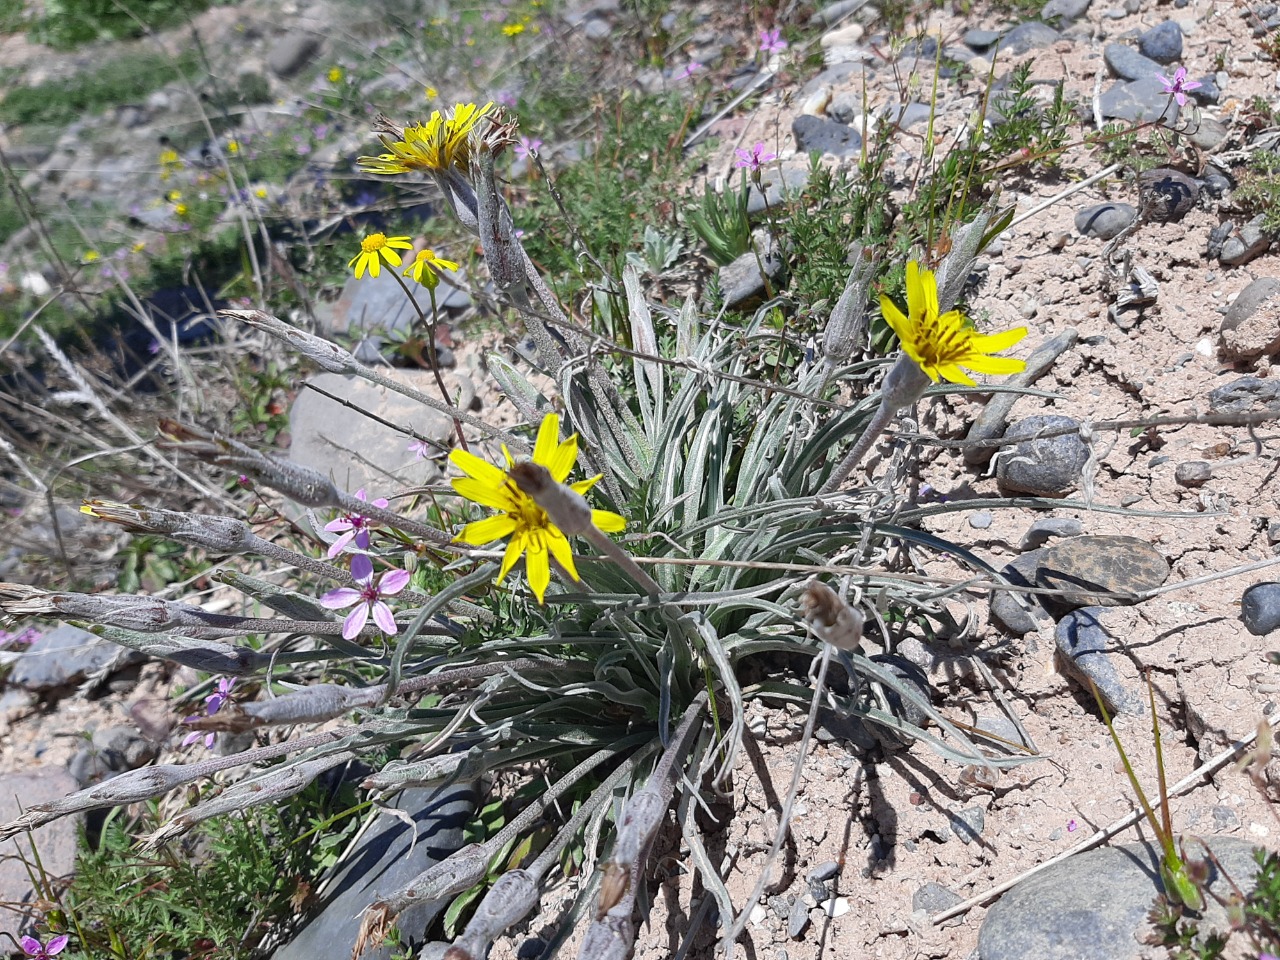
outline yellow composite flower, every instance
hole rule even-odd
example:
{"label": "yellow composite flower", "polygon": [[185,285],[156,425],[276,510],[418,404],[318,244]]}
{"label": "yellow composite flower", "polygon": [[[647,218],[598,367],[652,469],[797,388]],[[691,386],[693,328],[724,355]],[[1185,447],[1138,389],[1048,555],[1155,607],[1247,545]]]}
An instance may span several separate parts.
{"label": "yellow composite flower", "polygon": [[459,263],[438,257],[432,249],[428,248],[419,252],[403,272],[407,276],[411,275],[415,281],[424,285],[433,290],[438,286],[439,282],[438,270],[443,269],[454,271],[458,269]]}
{"label": "yellow composite flower", "polygon": [[339,67],[335,66],[328,71],[327,78],[331,84],[337,84],[344,78],[344,71]]}
{"label": "yellow composite flower", "polygon": [[361,243],[361,252],[348,263],[349,268],[354,268],[355,279],[361,279],[367,269],[371,277],[375,278],[379,277],[381,260],[385,260],[389,264],[398,268],[402,262],[401,255],[395,251],[402,249],[413,249],[409,236],[387,238],[383,233],[374,233],[364,238]]}
{"label": "yellow composite flower", "polygon": [[[509,472],[517,464],[503,444],[506,471],[464,450],[453,449],[449,460],[466,475],[451,481],[454,490],[466,499],[498,511],[496,515],[466,524],[454,541],[479,546],[510,536],[496,583],[501,582],[522,554],[526,554],[526,572],[531,590],[541,604],[550,581],[549,558],[553,557],[574,580],[578,578],[567,536],[550,521],[546,513],[510,479]],[[557,483],[564,483],[575,463],[578,452],[577,434],[559,442],[559,416],[553,413],[545,416],[538,431],[532,461],[546,468]],[[625,519],[614,512],[592,509],[592,523],[601,530],[612,533],[625,529]],[[586,494],[601,478],[601,474],[569,485],[577,494]]]}
{"label": "yellow composite flower", "polygon": [[505,24],[502,28],[503,34],[509,37],[512,37],[523,33],[525,29],[525,24],[516,22],[518,23]]}
{"label": "yellow composite flower", "polygon": [[479,120],[491,110],[494,105],[491,101],[482,106],[471,103],[458,103],[446,117],[438,110],[434,111],[427,122],[404,128],[403,138],[398,140],[388,135],[381,135],[380,139],[389,152],[375,157],[360,157],[357,162],[365,172],[384,175],[394,175],[417,171],[442,171],[468,165],[470,158],[470,146],[468,136]]}
{"label": "yellow composite flower", "polygon": [[906,316],[889,297],[880,296],[883,317],[899,338],[903,350],[935,384],[941,380],[971,386],[976,384],[961,368],[984,374],[1010,374],[1022,371],[1027,366],[1022,359],[990,356],[1020,342],[1027,334],[1027,328],[1021,327],[990,335],[980,335],[961,311],[955,309],[940,315],[936,280],[932,271],[921,268],[917,261],[912,261],[907,264],[906,283],[908,310]]}

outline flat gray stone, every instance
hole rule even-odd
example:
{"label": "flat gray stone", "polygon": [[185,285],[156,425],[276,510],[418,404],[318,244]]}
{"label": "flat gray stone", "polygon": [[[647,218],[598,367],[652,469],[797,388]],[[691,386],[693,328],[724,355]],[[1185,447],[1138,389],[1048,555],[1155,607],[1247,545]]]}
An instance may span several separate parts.
{"label": "flat gray stone", "polygon": [[862,141],[859,132],[849,126],[825,119],[801,114],[792,120],[792,130],[799,153],[815,152],[841,157],[849,157],[857,155],[861,151]]}
{"label": "flat gray stone", "polygon": [[983,52],[998,42],[1006,31],[1000,30],[988,30],[975,28],[966,31],[961,38],[963,43],[978,52]]}
{"label": "flat gray stone", "polygon": [[1063,591],[1061,596],[1053,598],[1053,603],[1067,606],[1114,606],[1127,605],[1136,601],[1125,597],[1157,588],[1167,580],[1170,570],[1168,560],[1146,540],[1122,535],[1093,535],[1065,539],[1045,548],[1036,571],[1036,585]]}
{"label": "flat gray stone", "polygon": [[749,185],[747,208],[748,215],[755,216],[764,212],[766,207],[776,209],[782,203],[786,196],[792,196],[803,191],[809,181],[809,168],[807,163],[803,166],[783,166],[780,170],[776,164],[762,171],[761,182],[765,189],[763,194],[753,180]]}
{"label": "flat gray stone", "polygon": [[956,893],[936,882],[930,881],[924,884],[913,893],[912,904],[912,912],[923,911],[931,915],[937,914],[962,902],[963,898]]}
{"label": "flat gray stone", "polygon": [[1024,534],[1020,543],[1020,550],[1025,551],[1036,550],[1044,546],[1050,539],[1077,536],[1083,534],[1083,526],[1080,520],[1075,518],[1051,518],[1040,518],[1033,522]]}
{"label": "flat gray stone", "polygon": [[111,642],[74,626],[60,625],[46,633],[29,646],[15,664],[9,679],[10,683],[34,691],[54,690],[72,685],[114,665],[120,667],[143,658]]}
{"label": "flat gray stone", "polygon": [[[1214,389],[1210,394],[1210,408],[1215,411],[1224,412],[1240,412],[1258,408],[1266,408],[1280,410],[1280,379],[1272,378],[1264,379],[1251,375],[1241,377],[1232,383]],[[1280,281],[1274,281],[1276,293],[1280,293]]]}
{"label": "flat gray stone", "polygon": [[1137,218],[1137,208],[1130,204],[1115,202],[1104,202],[1089,206],[1077,212],[1074,219],[1074,226],[1081,235],[1109,241],[1129,226]]}
{"label": "flat gray stone", "polygon": [[[1127,844],[1088,851],[1051,866],[1013,888],[989,909],[979,934],[978,953],[979,960],[1137,960],[1143,953],[1142,939],[1153,900],[1163,890],[1158,871],[1159,851],[1148,844]],[[1234,837],[1210,838],[1209,847],[1242,890],[1251,890],[1257,869],[1251,844]],[[1227,929],[1229,925],[1225,910],[1209,895],[1203,929]],[[1230,883],[1210,864],[1209,890],[1224,898],[1231,896]],[[1184,843],[1187,856],[1197,857],[1202,847],[1190,838]]]}
{"label": "flat gray stone", "polygon": [[[0,843],[0,899],[7,907],[0,912],[0,935],[7,934],[15,939],[29,932],[34,922],[43,920],[43,912],[34,906],[38,896],[32,886],[28,866],[38,876],[40,872],[31,861],[33,842],[38,850],[43,871],[56,882],[69,877],[74,873],[81,814],[58,819],[38,828],[29,835],[25,833]],[[76,780],[62,766],[33,766],[26,770],[0,775],[0,823],[11,821],[35,804],[59,800],[79,789]]]}
{"label": "flat gray stone", "polygon": [[[442,861],[464,845],[464,827],[475,811],[476,791],[474,784],[467,783],[432,789],[415,787],[399,794],[393,807],[408,812],[414,823],[413,831],[402,819],[385,814],[341,863],[329,896],[316,907],[316,912],[293,940],[276,950],[272,960],[312,960],[351,957],[364,908],[377,899],[396,892],[432,865]],[[447,905],[447,900],[416,905],[398,915],[396,922],[404,943],[419,944],[432,921]],[[388,960],[401,949],[384,945],[361,953],[362,960]]]}
{"label": "flat gray stone", "polygon": [[[1009,632],[1019,637],[1038,630],[1038,618],[1048,616],[1035,594],[1021,594],[1007,590],[993,591],[989,603],[990,612],[993,618]],[[1000,571],[1002,576],[1013,585],[1030,588],[1036,587],[1036,572],[1043,554],[1043,549],[1026,553],[1016,558]]]}
{"label": "flat gray stone", "polygon": [[1103,51],[1104,61],[1110,70],[1122,80],[1131,81],[1154,77],[1165,72],[1161,64],[1145,56],[1126,43],[1110,43],[1105,46]]}
{"label": "flat gray stone", "polygon": [[1226,266],[1239,266],[1249,262],[1267,252],[1271,245],[1271,237],[1263,228],[1264,215],[1260,214],[1227,236],[1223,243],[1219,259]]}
{"label": "flat gray stone", "polygon": [[[755,251],[749,251],[721,269],[718,276],[719,285],[727,307],[741,309],[759,302],[767,292],[765,275],[771,283],[781,275],[783,267],[783,259],[771,246],[767,252],[762,251],[758,261]],[[760,272],[763,264],[764,275]]]}
{"label": "flat gray stone", "polygon": [[1188,488],[1197,488],[1202,486],[1212,478],[1212,466],[1206,461],[1195,460],[1179,463],[1175,469],[1175,481],[1178,485]]}
{"label": "flat gray stone", "polygon": [[[1083,469],[1089,458],[1089,449],[1076,431],[1080,423],[1072,418],[1058,415],[1037,415],[1025,418],[1013,424],[1005,431],[1004,440],[1013,442],[1012,447],[1004,446],[998,460],[996,474],[999,485],[1006,492],[1052,497],[1063,496],[1078,488]],[[1038,435],[1064,429],[1068,432],[1042,437]]]}
{"label": "flat gray stone", "polygon": [[[307,388],[300,391],[290,412],[290,460],[328,474],[338,486],[353,493],[363,487],[371,499],[436,480],[441,472],[433,460],[420,460],[408,449],[411,438],[359,413],[364,409],[391,423],[406,425],[447,447],[454,432],[451,419],[407,397],[361,379],[323,372],[307,381],[355,406],[355,410]],[[429,396],[438,397],[438,387],[429,371],[393,370],[390,374]]]}
{"label": "flat gray stone", "polygon": [[1153,75],[1132,81],[1115,83],[1104,92],[1099,99],[1100,111],[1104,118],[1117,119],[1132,122],[1159,122],[1171,127],[1178,122],[1180,108],[1176,101],[1166,93],[1160,80]]}
{"label": "flat gray stone", "polygon": [[1110,652],[1117,644],[1102,622],[1107,612],[1103,607],[1086,607],[1070,612],[1059,621],[1055,630],[1055,644],[1066,673],[1074,677],[1087,687],[1091,682],[1112,714],[1141,714],[1145,712],[1145,704],[1139,694],[1125,686],[1110,656]]}
{"label": "flat gray stone", "polygon": [[1255,636],[1265,636],[1280,628],[1280,582],[1264,582],[1249,587],[1244,593],[1241,606],[1241,619],[1248,631]]}
{"label": "flat gray stone", "polygon": [[[1219,348],[1224,357],[1231,359],[1251,359],[1280,350],[1280,279],[1273,277],[1260,277],[1245,287],[1226,311],[1219,332]],[[1263,387],[1260,392],[1274,395],[1276,390]]]}
{"label": "flat gray stone", "polygon": [[1003,35],[996,45],[996,50],[1007,55],[1022,55],[1032,50],[1049,46],[1063,38],[1061,34],[1047,24],[1035,21],[1029,21],[1018,25]]}
{"label": "flat gray stone", "polygon": [[321,38],[314,34],[298,31],[294,31],[287,34],[275,43],[267,55],[267,66],[276,76],[286,79],[294,75],[310,62],[318,53],[322,44]]}

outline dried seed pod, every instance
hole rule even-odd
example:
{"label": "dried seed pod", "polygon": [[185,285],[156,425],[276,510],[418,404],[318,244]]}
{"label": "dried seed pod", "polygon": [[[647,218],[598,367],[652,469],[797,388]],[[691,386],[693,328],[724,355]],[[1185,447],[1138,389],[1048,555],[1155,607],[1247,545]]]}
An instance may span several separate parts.
{"label": "dried seed pod", "polygon": [[854,652],[859,651],[864,622],[863,615],[823,582],[812,579],[805,587],[799,601],[802,615],[817,638],[840,650]]}

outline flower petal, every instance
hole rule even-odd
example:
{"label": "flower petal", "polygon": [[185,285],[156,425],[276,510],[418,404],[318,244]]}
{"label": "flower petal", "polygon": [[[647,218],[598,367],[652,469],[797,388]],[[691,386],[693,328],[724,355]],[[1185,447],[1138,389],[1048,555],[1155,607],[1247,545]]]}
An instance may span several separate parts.
{"label": "flower petal", "polygon": [[457,541],[476,546],[482,546],[505,537],[512,533],[516,529],[517,523],[510,515],[503,513],[485,519],[468,523],[456,538]]}
{"label": "flower petal", "polygon": [[389,606],[381,601],[376,601],[372,606],[372,612],[375,623],[383,633],[389,636],[397,635],[398,630],[393,614]]}
{"label": "flower petal", "polygon": [[926,304],[918,262],[913,260],[907,264],[906,273],[906,291],[908,303],[908,314],[911,320],[916,322],[925,314]]}
{"label": "flower petal", "polygon": [[1018,373],[1026,369],[1026,362],[1018,358],[998,357],[982,355],[967,357],[960,361],[965,367],[974,372],[985,374],[1004,375]]}
{"label": "flower petal", "polygon": [[540,604],[544,602],[545,592],[550,582],[550,573],[549,556],[545,545],[536,534],[529,538],[530,541],[526,556],[526,574],[530,588]]}
{"label": "flower petal", "polygon": [[882,315],[901,343],[911,338],[912,330],[909,320],[889,297],[882,295],[880,301]]}
{"label": "flower petal", "polygon": [[591,512],[593,524],[599,529],[607,533],[617,533],[625,530],[626,520],[620,515],[609,511],[594,509]]}
{"label": "flower petal", "polygon": [[327,553],[327,558],[332,559],[344,551],[346,547],[355,537],[355,531],[352,529],[348,529],[329,546]]}
{"label": "flower petal", "polygon": [[544,464],[557,482],[562,483],[566,480],[574,465],[578,454],[578,435],[575,433],[557,446],[552,455],[550,461]]}
{"label": "flower petal", "polygon": [[567,539],[563,534],[556,530],[548,530],[545,541],[551,555],[574,581],[580,580],[574,562],[571,548]]}
{"label": "flower petal", "polygon": [[361,600],[363,595],[360,591],[349,587],[341,587],[326,593],[319,598],[319,603],[327,609],[343,609],[351,606]]}
{"label": "flower petal", "polygon": [[569,485],[574,492],[584,495],[602,479],[603,474],[598,474],[592,477],[577,481]]}
{"label": "flower petal", "polygon": [[505,512],[517,512],[520,504],[515,495],[507,485],[504,476],[502,484],[496,486],[470,478],[456,478],[451,481],[454,490],[461,496],[481,505]]}
{"label": "flower petal", "polygon": [[401,569],[392,569],[383,574],[379,581],[378,588],[379,594],[383,596],[391,596],[399,593],[408,585],[411,579],[410,573]]}
{"label": "flower petal", "polygon": [[1027,336],[1028,330],[1025,326],[987,335],[971,335],[970,342],[973,350],[985,354],[997,353],[1015,345]]}
{"label": "flower petal", "polygon": [[[942,378],[952,383],[969,386],[976,386],[975,381],[970,378],[956,363],[944,363],[937,366],[937,374]],[[934,382],[938,381],[934,376]]]}
{"label": "flower petal", "polygon": [[350,572],[352,576],[357,582],[366,583],[370,581],[373,575],[374,570],[372,560],[367,556],[363,554],[353,554],[350,564]]}
{"label": "flower petal", "polygon": [[505,474],[502,470],[468,451],[455,448],[449,455],[450,462],[466,475],[481,482],[495,486],[499,486],[505,482]]}
{"label": "flower petal", "polygon": [[43,950],[51,956],[60,953],[65,947],[69,940],[69,935],[63,934],[50,940]]}
{"label": "flower petal", "polygon": [[43,948],[41,943],[33,937],[27,936],[23,936],[19,942],[23,950],[30,956],[34,956],[40,952]]}
{"label": "flower petal", "polygon": [[559,416],[554,413],[549,413],[544,416],[538,432],[532,458],[534,462],[550,469],[559,439]]}
{"label": "flower petal", "polygon": [[504,554],[499,574],[495,582],[500,584],[510,571],[524,550],[528,539],[527,534],[521,533],[511,539]]}
{"label": "flower petal", "polygon": [[925,304],[925,316],[936,317],[940,311],[937,293],[937,285],[934,273],[930,270],[920,269],[919,274],[920,291],[923,295]]}
{"label": "flower petal", "polygon": [[368,604],[362,603],[356,607],[349,613],[344,621],[342,635],[344,639],[349,640],[355,639],[361,632],[367,623],[369,610]]}

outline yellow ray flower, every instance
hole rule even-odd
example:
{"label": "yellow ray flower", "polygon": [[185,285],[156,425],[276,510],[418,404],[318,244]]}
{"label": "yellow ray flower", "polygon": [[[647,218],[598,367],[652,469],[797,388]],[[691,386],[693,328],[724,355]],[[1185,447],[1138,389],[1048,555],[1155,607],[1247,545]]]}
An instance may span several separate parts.
{"label": "yellow ray flower", "polygon": [[490,101],[481,107],[473,103],[457,104],[447,117],[434,110],[428,122],[405,128],[401,140],[385,134],[378,136],[389,152],[375,157],[359,157],[358,164],[367,172],[384,175],[392,175],[418,171],[432,172],[468,166],[470,156],[470,145],[468,136],[479,120],[491,110],[494,104]]}
{"label": "yellow ray flower", "polygon": [[458,269],[459,263],[441,258],[431,249],[427,248],[417,253],[415,258],[403,272],[407,276],[411,275],[415,281],[424,285],[433,290],[439,285],[438,271],[442,269],[453,271]]}
{"label": "yellow ray flower", "polygon": [[1020,359],[989,356],[1007,349],[1023,339],[1029,331],[1022,327],[990,335],[979,334],[962,312],[955,310],[940,315],[936,280],[932,271],[922,269],[915,260],[907,264],[906,281],[908,312],[905,316],[889,297],[881,296],[882,315],[900,340],[902,349],[936,384],[941,380],[971,386],[976,384],[960,367],[982,374],[1010,374],[1022,371],[1027,365]]}
{"label": "yellow ray flower", "polygon": [[374,233],[364,238],[361,243],[361,252],[348,263],[349,268],[354,268],[355,279],[361,279],[367,269],[371,277],[375,278],[379,277],[381,261],[385,260],[388,264],[398,267],[402,262],[401,255],[395,251],[402,249],[413,249],[409,236],[387,238],[383,233]]}
{"label": "yellow ray flower", "polygon": [[[522,554],[526,554],[526,572],[531,590],[541,604],[550,581],[551,556],[576,581],[578,577],[567,537],[550,520],[544,511],[509,478],[509,471],[517,464],[504,444],[506,471],[462,449],[453,449],[449,460],[466,475],[451,481],[454,490],[466,499],[498,511],[497,515],[468,523],[454,540],[479,547],[504,537],[510,537],[497,580],[501,582]],[[563,483],[573,468],[578,454],[577,434],[559,442],[559,417],[549,413],[542,421],[536,440],[532,461],[546,468],[557,483]],[[604,532],[621,532],[625,526],[625,519],[616,513],[592,509],[592,523]],[[601,479],[601,474],[569,485],[577,494],[584,494]]]}

